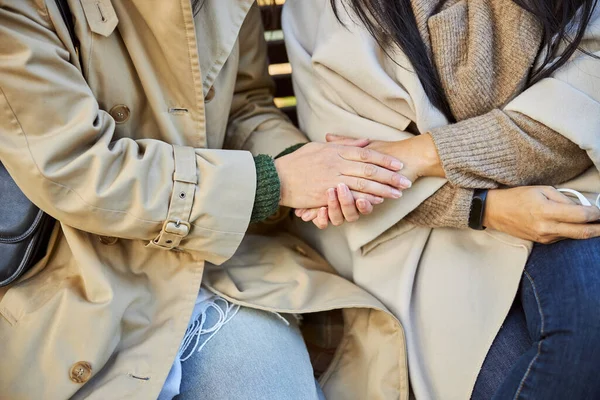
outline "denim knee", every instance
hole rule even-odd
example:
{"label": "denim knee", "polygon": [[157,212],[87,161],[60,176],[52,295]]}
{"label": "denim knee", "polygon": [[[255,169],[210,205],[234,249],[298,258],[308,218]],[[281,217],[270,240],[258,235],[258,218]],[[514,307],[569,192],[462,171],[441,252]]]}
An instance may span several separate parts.
{"label": "denim knee", "polygon": [[579,299],[577,306],[565,312],[560,316],[561,324],[552,332],[547,333],[547,341],[556,345],[557,349],[561,349],[562,358],[566,365],[576,365],[584,370],[586,365],[591,367],[596,375],[598,373],[597,360],[600,359],[600,296],[593,297],[586,297]]}

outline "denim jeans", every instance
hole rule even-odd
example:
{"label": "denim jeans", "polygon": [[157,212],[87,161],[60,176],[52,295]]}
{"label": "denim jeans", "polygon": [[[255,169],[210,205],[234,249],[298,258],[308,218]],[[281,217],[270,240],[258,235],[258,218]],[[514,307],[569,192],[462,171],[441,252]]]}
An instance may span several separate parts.
{"label": "denim jeans", "polygon": [[535,245],[525,268],[517,301],[490,349],[475,387],[472,398],[476,400],[491,399],[498,400],[519,399],[564,400],[600,399],[600,238],[579,241],[569,240],[550,245]]}
{"label": "denim jeans", "polygon": [[[241,307],[237,313],[206,343],[200,352],[196,351],[193,355],[182,363],[181,391],[175,400],[288,400],[325,400],[324,396],[319,385],[315,380],[305,343],[295,321],[288,321],[277,314]],[[210,327],[219,316],[213,309],[207,309],[207,323]],[[210,336],[201,334],[200,342],[204,341]]]}

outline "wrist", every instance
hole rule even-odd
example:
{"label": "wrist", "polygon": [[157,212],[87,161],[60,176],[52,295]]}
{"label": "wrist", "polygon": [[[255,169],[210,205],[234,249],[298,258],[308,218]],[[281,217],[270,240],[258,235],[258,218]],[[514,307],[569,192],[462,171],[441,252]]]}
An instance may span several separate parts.
{"label": "wrist", "polygon": [[421,176],[438,177],[446,178],[445,172],[442,167],[440,158],[436,147],[432,137],[429,133],[426,133],[415,137],[417,139],[421,142],[422,166],[422,172]]}
{"label": "wrist", "polygon": [[288,195],[288,190],[285,178],[285,161],[286,156],[275,159],[274,162],[275,167],[279,180],[280,193],[279,202],[279,206],[288,206],[288,201],[287,203]]}
{"label": "wrist", "polygon": [[483,225],[488,228],[496,230],[496,217],[497,205],[499,190],[489,190],[487,196],[486,203],[486,207],[484,211],[483,218]]}

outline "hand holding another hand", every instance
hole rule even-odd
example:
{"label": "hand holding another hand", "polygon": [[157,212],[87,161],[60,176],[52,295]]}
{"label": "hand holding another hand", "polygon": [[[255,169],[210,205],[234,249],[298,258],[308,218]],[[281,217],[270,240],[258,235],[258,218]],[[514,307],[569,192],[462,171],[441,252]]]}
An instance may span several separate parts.
{"label": "hand holding another hand", "polygon": [[[423,176],[445,176],[435,145],[431,136],[426,134],[399,141],[374,141],[366,139],[355,139],[341,135],[328,134],[325,139],[330,143],[354,146],[358,143],[368,148],[402,161],[403,165],[402,174],[412,182]],[[331,221],[334,226],[338,226],[345,222],[354,222],[362,215],[370,214],[373,210],[373,205],[381,203],[370,201],[371,199],[359,196],[349,197],[349,193],[343,186],[328,189],[328,203],[326,207],[307,209],[297,209],[295,215],[307,222],[312,221],[319,229],[325,229]]]}
{"label": "hand holding another hand", "polygon": [[404,166],[401,162],[392,156],[386,155],[371,149],[364,148],[369,142],[364,140],[354,140],[347,142],[351,145],[325,143],[309,143],[292,153],[275,160],[275,164],[281,184],[281,205],[296,208],[310,208],[326,206],[328,203],[327,190],[343,183],[351,190],[356,197],[366,199],[372,204],[380,203],[384,198],[399,198],[402,190],[410,187],[411,182],[398,172]]}

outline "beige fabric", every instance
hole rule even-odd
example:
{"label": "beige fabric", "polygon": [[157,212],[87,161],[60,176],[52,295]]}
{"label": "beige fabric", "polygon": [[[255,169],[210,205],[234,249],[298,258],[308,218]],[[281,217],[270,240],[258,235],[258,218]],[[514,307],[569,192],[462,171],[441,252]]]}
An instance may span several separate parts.
{"label": "beige fabric", "polygon": [[[321,232],[309,224],[295,221],[289,226],[318,250],[339,272],[376,296],[398,316],[406,331],[411,386],[417,399],[468,399],[488,349],[511,305],[532,244],[494,231],[478,232],[458,229],[417,227],[402,219],[444,185],[446,180],[427,178],[419,181],[398,201],[387,201],[372,214],[355,223]],[[385,140],[401,140],[412,135],[405,130],[412,121],[420,133],[445,128],[448,122],[428,101],[404,54],[399,51],[393,52],[395,63],[386,56],[366,31],[340,9],[345,28],[337,22],[327,0],[288,0],[284,8],[284,33],[293,69],[301,126],[312,140],[322,141],[327,131]],[[507,113],[521,113],[536,123],[542,123],[580,146],[596,161],[600,145],[598,138],[598,78],[589,68],[587,74],[575,71],[584,61],[577,61],[564,68],[551,79],[552,87],[545,81],[522,92],[509,103]],[[487,25],[469,24],[468,20],[483,2],[453,1],[441,17],[453,21],[451,14],[462,12],[461,27],[488,29]],[[588,192],[600,192],[600,176],[595,169],[564,185]],[[587,46],[598,46],[597,33],[599,17],[588,33]],[[572,101],[578,104],[579,112],[571,114],[567,105]],[[433,58],[451,55],[440,46]],[[509,100],[501,90],[500,102],[491,105],[496,107]],[[588,68],[598,65],[596,60],[584,62]],[[452,88],[460,98],[460,84]],[[459,36],[447,35],[449,39],[465,40]],[[544,101],[540,101],[536,93],[543,93]],[[493,81],[488,93],[495,93]],[[463,110],[465,118],[471,116],[468,110]],[[450,58],[445,65],[455,66]],[[584,119],[586,132],[580,130]],[[480,141],[481,149],[486,149],[485,142]],[[460,60],[470,62],[466,56]]]}
{"label": "beige fabric", "polygon": [[[330,399],[405,399],[409,396],[403,332],[397,320],[374,297],[332,273],[326,263],[296,238],[250,235],[243,241],[252,209],[256,179],[251,152],[274,154],[305,139],[273,106],[260,14],[251,0],[207,0],[194,22],[190,1],[103,0],[99,1],[69,0],[81,45],[74,49],[55,2],[38,0],[0,0],[0,157],[23,191],[40,207],[59,220],[46,257],[15,285],[0,289],[0,397],[10,399],[156,399],[171,366],[190,317],[206,263],[227,265],[209,268],[207,285],[248,305],[272,310],[303,312],[345,308],[346,334],[324,379],[324,390]],[[84,385],[70,380],[69,371],[74,364],[90,365],[92,378]],[[225,147],[252,151],[220,150]]]}

